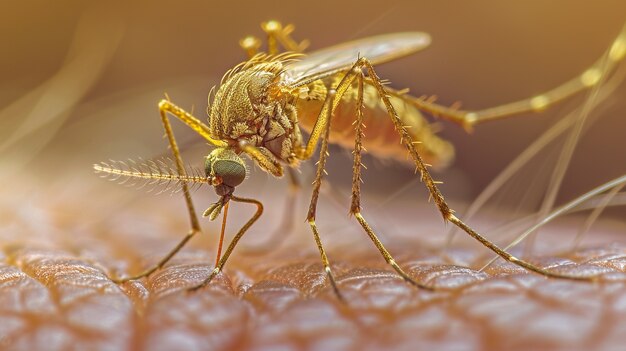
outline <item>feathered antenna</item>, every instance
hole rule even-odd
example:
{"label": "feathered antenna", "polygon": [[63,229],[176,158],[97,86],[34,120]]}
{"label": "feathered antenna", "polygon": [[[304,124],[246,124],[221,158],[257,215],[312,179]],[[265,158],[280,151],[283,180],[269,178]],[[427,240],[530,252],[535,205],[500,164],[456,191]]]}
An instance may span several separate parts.
{"label": "feathered antenna", "polygon": [[131,159],[127,161],[119,161],[111,160],[107,162],[101,162],[93,166],[96,173],[101,173],[103,178],[107,178],[112,181],[118,181],[119,184],[126,184],[131,187],[136,186],[140,189],[149,185],[153,187],[148,192],[152,191],[158,187],[164,187],[156,194],[160,194],[170,190],[174,193],[178,192],[183,187],[179,186],[184,182],[189,184],[189,189],[194,190],[200,187],[204,184],[209,184],[209,179],[205,176],[201,170],[189,166],[185,167],[184,174],[180,174],[177,170],[174,162],[170,159],[148,160],[144,160],[140,158],[138,162]]}

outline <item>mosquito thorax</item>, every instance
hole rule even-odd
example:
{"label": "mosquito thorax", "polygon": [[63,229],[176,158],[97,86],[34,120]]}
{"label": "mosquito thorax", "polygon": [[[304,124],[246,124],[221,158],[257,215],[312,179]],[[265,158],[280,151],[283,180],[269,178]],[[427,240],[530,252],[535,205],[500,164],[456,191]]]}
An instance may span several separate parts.
{"label": "mosquito thorax", "polygon": [[214,187],[216,192],[219,196],[223,196],[232,194],[235,188],[245,180],[247,174],[247,170],[244,161],[238,156],[236,152],[229,148],[217,148],[210,153],[206,158],[205,165],[205,170],[207,178]]}

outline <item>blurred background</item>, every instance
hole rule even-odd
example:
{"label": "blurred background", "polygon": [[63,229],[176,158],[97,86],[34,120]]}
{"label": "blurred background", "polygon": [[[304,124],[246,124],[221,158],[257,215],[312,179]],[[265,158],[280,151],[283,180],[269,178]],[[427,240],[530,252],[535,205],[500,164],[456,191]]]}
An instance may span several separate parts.
{"label": "blurred background", "polygon": [[[447,2],[425,1],[298,2],[269,0],[264,2],[170,1],[110,1],[105,4],[81,1],[21,1],[5,5],[0,15],[0,33],[4,50],[0,58],[0,188],[8,197],[16,207],[32,198],[71,198],[77,204],[107,208],[106,213],[116,214],[121,202],[105,200],[113,193],[128,193],[128,197],[145,196],[139,191],[117,188],[93,175],[92,164],[106,159],[149,158],[168,154],[156,105],[166,92],[176,104],[204,117],[208,92],[228,69],[246,58],[237,41],[250,33],[261,37],[260,23],[271,18],[296,25],[295,38],[311,40],[311,50],[370,35],[402,31],[423,31],[432,34],[433,44],[423,52],[380,66],[379,75],[390,80],[395,88],[409,88],[414,95],[438,95],[438,102],[448,105],[460,100],[464,109],[480,109],[532,96],[578,75],[598,59],[609,46],[626,20],[626,3],[622,1],[497,1]],[[441,135],[453,141],[458,151],[455,163],[435,176],[444,181],[443,192],[457,205],[469,202],[519,153],[552,124],[585,99],[580,97],[536,115],[525,115],[479,126],[472,135],[442,120]],[[582,137],[562,186],[557,203],[561,203],[625,173],[626,86],[622,85],[593,113],[599,118]],[[403,184],[416,180],[410,167],[383,160],[367,159],[366,190],[377,201],[392,202]],[[521,171],[518,182],[504,187],[495,205],[508,201],[514,205],[531,192],[540,198],[559,150],[553,144],[542,153],[544,158]],[[333,151],[328,169],[333,186],[344,190],[346,214],[350,170],[348,152]],[[176,125],[176,132],[188,162],[199,165],[209,149],[189,129]],[[239,194],[263,194],[275,184],[269,177],[256,169]],[[203,209],[215,196],[203,188],[199,207]],[[312,163],[303,166],[305,185],[311,183]],[[155,205],[156,210],[168,213],[172,206]],[[610,215],[623,218],[624,211],[613,210]],[[282,197],[268,197],[270,201],[282,201]],[[162,200],[151,197],[151,202],[158,203]]]}
{"label": "blurred background", "polygon": [[[624,344],[623,284],[617,282],[624,267],[625,206],[608,210],[585,238],[582,251],[562,256],[586,218],[571,215],[544,229],[532,252],[512,251],[548,267],[594,274],[609,271],[606,284],[574,284],[518,273],[508,265],[497,264],[485,277],[463,267],[478,268],[493,254],[477,244],[466,251],[459,240],[444,256],[439,250],[448,230],[410,166],[366,157],[363,213],[398,262],[420,281],[453,286],[485,278],[485,283],[441,295],[428,295],[397,279],[348,213],[352,162],[349,152],[332,148],[327,186],[319,201],[318,220],[321,236],[350,305],[340,307],[323,279],[318,253],[305,220],[315,160],[302,164],[303,191],[294,206],[285,207],[286,179],[277,180],[254,167],[236,194],[262,199],[266,212],[228,261],[224,277],[200,294],[175,294],[183,287],[198,283],[212,268],[220,222],[201,219],[203,234],[195,238],[162,270],[145,280],[115,287],[103,274],[135,274],[163,257],[190,227],[182,196],[149,194],[100,179],[92,170],[94,162],[169,156],[156,104],[167,93],[175,103],[204,119],[208,93],[227,70],[246,58],[237,41],[248,34],[261,36],[260,22],[272,19],[296,25],[295,39],[309,39],[312,50],[371,35],[403,31],[424,31],[433,37],[429,49],[376,68],[395,88],[409,88],[415,96],[436,94],[441,105],[461,101],[464,109],[480,109],[533,96],[579,75],[604,53],[626,21],[626,0],[612,0],[336,1],[82,1],[4,1],[0,15],[0,233],[0,348],[25,349],[168,349],[217,349],[221,345],[269,345],[268,350],[292,339],[313,349],[337,349],[356,342],[423,349],[452,345],[451,349],[529,349],[622,349]],[[537,115],[528,114],[478,126],[472,134],[441,120],[441,135],[456,144],[455,163],[434,175],[459,217],[467,220],[467,206],[513,159],[544,132],[588,100],[583,94]],[[626,84],[621,84],[589,115],[592,120],[578,144],[556,200],[558,206],[626,172]],[[519,231],[495,230],[538,209],[558,157],[564,137],[547,146],[467,222],[500,245]],[[181,123],[172,122],[186,162],[200,167],[210,148]],[[294,235],[277,237],[283,249],[249,254],[287,218],[295,221]],[[227,237],[252,214],[251,206],[232,204],[229,215]],[[218,196],[206,186],[193,193],[197,212],[202,213]],[[221,290],[232,281],[234,296]]]}

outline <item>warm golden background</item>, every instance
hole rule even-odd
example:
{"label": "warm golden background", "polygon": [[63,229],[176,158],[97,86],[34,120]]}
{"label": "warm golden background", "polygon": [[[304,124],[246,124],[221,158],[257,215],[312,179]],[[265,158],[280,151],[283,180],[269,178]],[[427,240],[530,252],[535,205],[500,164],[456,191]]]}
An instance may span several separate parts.
{"label": "warm golden background", "polygon": [[[431,47],[417,55],[380,67],[380,75],[391,80],[395,87],[409,87],[414,94],[436,94],[442,103],[462,102],[465,109],[481,108],[533,95],[564,81],[579,73],[599,57],[622,26],[626,5],[620,1],[602,1],[591,4],[584,1],[538,1],[510,2],[490,1],[446,3],[428,1],[406,2],[314,3],[280,2],[246,3],[199,1],[179,3],[161,2],[113,2],[99,6],[84,1],[64,2],[26,1],[4,6],[0,23],[3,47],[0,65],[2,72],[0,103],[4,108],[0,125],[5,140],[23,122],[31,127],[3,153],[3,168],[21,165],[20,171],[39,176],[42,163],[46,166],[46,181],[59,173],[65,178],[69,169],[81,177],[90,177],[90,163],[103,159],[154,155],[163,149],[155,104],[167,92],[176,103],[188,108],[193,105],[200,115],[205,110],[207,93],[225,71],[244,58],[236,42],[246,34],[260,34],[259,22],[272,18],[296,25],[295,37],[311,39],[313,49],[368,35],[399,31],[426,31],[434,37]],[[482,189],[506,163],[567,109],[558,107],[539,116],[518,118],[480,126],[472,136],[451,125],[444,125],[443,135],[451,138],[457,146],[458,157],[453,169],[442,176],[450,186],[449,196],[467,198]],[[625,172],[623,131],[626,123],[623,117],[625,89],[621,89],[601,111],[602,119],[589,130],[580,144],[563,186],[563,200]],[[402,182],[411,178],[410,172],[393,167]],[[187,130],[180,130],[181,140],[193,140],[194,136]],[[34,143],[44,150],[36,153]],[[21,157],[28,154],[28,163]]]}
{"label": "warm golden background", "polygon": [[[193,281],[199,281],[213,258],[214,235],[196,239],[170,270],[124,290],[124,295],[101,274],[102,270],[136,271],[153,261],[187,230],[182,199],[165,195],[157,196],[101,181],[93,174],[91,164],[106,159],[149,158],[168,153],[155,105],[167,92],[174,102],[203,116],[210,87],[217,84],[225,71],[246,58],[236,42],[248,33],[260,36],[259,22],[275,19],[296,25],[295,39],[310,39],[312,50],[365,36],[399,31],[423,31],[432,34],[433,42],[426,51],[379,67],[379,74],[397,88],[407,87],[416,95],[437,94],[440,103],[451,104],[461,100],[464,109],[479,109],[542,93],[580,73],[603,54],[626,20],[626,1],[297,1],[225,2],[225,1],[21,1],[4,4],[0,13],[0,254],[5,285],[1,286],[0,345],[21,349],[41,348],[57,329],[37,334],[43,327],[62,325],[75,333],[51,346],[102,348],[107,344],[125,348],[165,349],[173,339],[191,350],[193,345],[224,346],[272,345],[272,342],[293,341],[279,331],[302,326],[295,340],[311,348],[341,348],[343,338],[366,342],[372,337],[371,349],[394,343],[398,349],[409,349],[417,329],[423,332],[421,348],[440,342],[452,349],[524,349],[529,344],[558,349],[582,349],[600,345],[608,349],[623,342],[623,331],[611,326],[623,325],[623,283],[614,290],[561,283],[520,283],[513,278],[496,295],[482,294],[492,288],[466,290],[452,296],[426,297],[385,274],[370,244],[354,226],[346,230],[350,166],[348,153],[332,150],[328,178],[338,190],[339,207],[327,196],[322,197],[320,221],[332,258],[339,262],[338,273],[347,277],[343,285],[352,299],[354,310],[338,305],[328,290],[322,289],[317,254],[303,221],[314,163],[302,166],[306,184],[295,214],[300,245],[291,253],[291,261],[272,256],[265,260],[234,254],[230,274],[232,281],[218,282],[242,295],[242,286],[260,281],[255,292],[245,295],[248,305],[219,289],[188,298],[179,292],[168,294]],[[580,97],[538,115],[525,115],[480,126],[471,135],[442,121],[442,133],[458,147],[456,163],[435,177],[446,182],[442,189],[448,198],[461,210],[502,169],[543,131],[583,100]],[[402,185],[415,180],[410,167],[367,159],[365,213],[374,215],[374,224],[386,229],[383,237],[418,277],[437,281],[437,271],[425,273],[420,262],[441,262],[441,255],[420,249],[413,233],[436,233],[424,239],[439,244],[446,229],[417,182],[410,191],[402,191]],[[584,133],[563,184],[557,203],[566,201],[626,172],[626,84],[593,113],[600,119]],[[94,283],[83,275],[88,271],[99,283],[95,297],[103,291],[116,297],[79,318],[60,306],[27,332],[14,332],[14,319],[25,314],[9,281],[24,289],[40,283],[51,290],[50,306]],[[557,151],[552,145],[489,205],[507,210],[526,200],[525,210],[538,202]],[[278,225],[285,187],[256,169],[238,194],[261,197],[268,206],[267,213],[251,235],[260,237]],[[591,244],[620,242],[624,233],[624,208],[609,210]],[[175,127],[187,161],[199,165],[207,149],[188,128]],[[619,269],[624,250],[579,254],[590,262],[601,256],[607,269]],[[547,327],[531,329],[536,316],[552,307],[571,308],[559,324],[544,316]],[[216,199],[211,190],[202,189],[194,195],[200,212]],[[120,311],[122,322],[91,326],[105,312]],[[458,251],[457,264],[474,263],[485,251]],[[229,317],[200,328],[202,317],[187,318],[199,310],[204,315]],[[170,330],[174,324],[198,332],[186,340]],[[377,272],[349,270],[371,259]],[[247,215],[233,210],[231,230]],[[581,219],[565,223],[572,238]],[[564,301],[592,301],[595,305],[565,306]],[[299,322],[332,320],[331,328],[323,323],[307,327]],[[58,265],[77,276],[52,274]],[[480,228],[497,226],[482,219],[472,223]],[[325,333],[328,343],[314,343],[316,333]],[[588,324],[567,325],[570,320],[593,320]],[[210,235],[218,228],[201,221]],[[571,326],[570,334],[550,324]],[[359,254],[345,252],[359,242]],[[608,323],[604,334],[592,328]],[[511,310],[513,317],[506,319],[499,313]],[[430,321],[440,321],[442,326],[428,328]],[[84,333],[71,329],[86,323]],[[89,344],[99,334],[102,344]],[[372,314],[386,329],[372,323]],[[15,343],[25,334],[30,342]],[[412,208],[420,208],[418,223]],[[482,276],[470,272],[468,281]],[[594,319],[598,311],[605,311],[601,319]],[[270,321],[261,329],[258,320]]]}

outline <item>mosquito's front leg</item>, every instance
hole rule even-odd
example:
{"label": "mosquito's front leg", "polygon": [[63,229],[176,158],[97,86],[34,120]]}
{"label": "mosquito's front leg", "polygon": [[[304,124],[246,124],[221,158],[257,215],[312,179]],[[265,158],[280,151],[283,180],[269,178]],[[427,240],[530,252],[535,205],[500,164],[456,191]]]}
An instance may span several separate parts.
{"label": "mosquito's front leg", "polygon": [[263,206],[261,202],[254,199],[244,198],[232,195],[230,200],[237,202],[246,203],[255,205],[257,209],[255,213],[237,233],[232,240],[215,268],[211,272],[209,276],[201,283],[188,289],[190,291],[195,291],[208,285],[221,271],[240,240],[247,231],[263,213]]}
{"label": "mosquito's front leg", "polygon": [[[210,137],[208,127],[190,114],[172,103],[168,100],[162,100],[159,104],[160,117],[174,157],[178,174],[185,176],[186,174],[184,164],[169,120],[167,115],[170,113],[182,121],[191,128],[203,136],[210,142],[215,145],[220,145],[221,142]],[[187,183],[181,182],[182,191],[184,196],[189,216],[191,228],[187,235],[163,258],[156,264],[152,267],[136,275],[123,278],[110,278],[117,283],[122,283],[131,280],[136,280],[148,276],[157,270],[162,268],[193,236],[201,231],[199,223],[192,200]]]}

